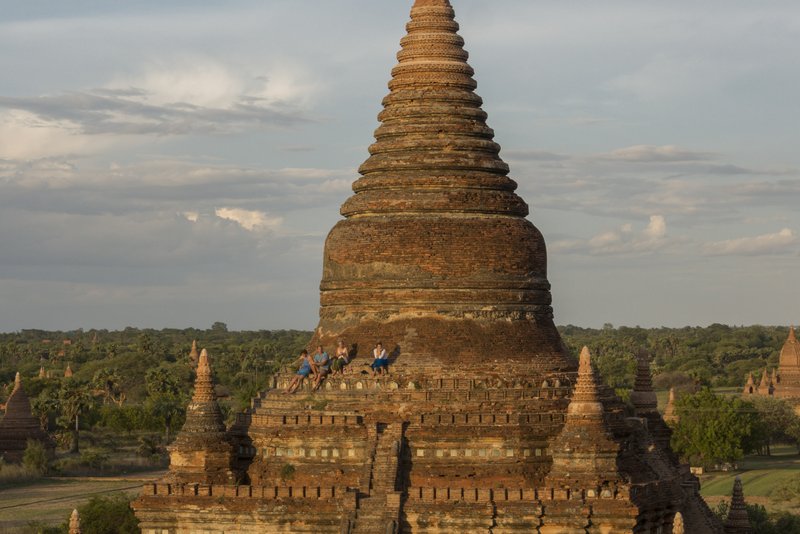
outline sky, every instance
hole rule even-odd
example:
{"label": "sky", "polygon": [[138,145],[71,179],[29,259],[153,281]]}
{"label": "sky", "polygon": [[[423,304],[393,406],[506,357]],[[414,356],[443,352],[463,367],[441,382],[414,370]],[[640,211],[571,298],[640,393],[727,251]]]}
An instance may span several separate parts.
{"label": "sky", "polygon": [[[207,327],[220,320],[233,329],[313,328],[317,323],[323,244],[367,152],[412,0],[234,0],[230,1],[0,0],[0,299],[0,330],[150,327]],[[622,1],[452,0],[487,113],[534,223],[546,236],[556,324],[670,326],[725,324],[787,324],[800,322],[800,209],[799,90],[800,3],[793,0]]]}

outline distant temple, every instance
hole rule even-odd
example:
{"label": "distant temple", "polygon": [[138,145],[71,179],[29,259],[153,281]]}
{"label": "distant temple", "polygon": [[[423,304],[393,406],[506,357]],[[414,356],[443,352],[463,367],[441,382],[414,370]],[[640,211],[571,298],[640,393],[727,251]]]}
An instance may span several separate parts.
{"label": "distant temple", "polygon": [[17,372],[12,392],[6,402],[4,415],[0,422],[0,454],[6,462],[21,462],[29,440],[39,441],[43,444],[48,454],[53,455],[55,445],[45,431],[41,428],[39,420],[33,416],[29,399],[24,390],[20,374]]}
{"label": "distant temple", "polygon": [[770,372],[765,367],[757,384],[753,374],[748,375],[743,391],[743,396],[770,396],[785,399],[800,408],[800,343],[796,337],[795,328],[791,326],[788,336],[781,350],[779,360],[779,367]]}
{"label": "distant temple", "polygon": [[[544,239],[532,222],[493,140],[449,0],[415,0],[371,151],[325,245],[320,302],[320,321],[309,347],[323,346],[330,351],[340,338],[350,347],[350,372],[326,379],[315,393],[306,383],[295,396],[284,393],[295,371],[283,372],[226,430],[217,406],[208,358],[201,353],[195,390],[184,427],[170,451],[170,472],[162,481],[147,485],[133,505],[144,534],[179,534],[195,532],[377,534],[416,533],[670,533],[676,528],[692,534],[724,534],[724,527],[699,496],[699,482],[669,449],[670,430],[658,413],[646,356],[640,358],[632,401],[635,417],[598,375],[587,348],[577,361],[568,353],[554,325]],[[389,375],[371,376],[368,365],[379,340],[389,352]]]}

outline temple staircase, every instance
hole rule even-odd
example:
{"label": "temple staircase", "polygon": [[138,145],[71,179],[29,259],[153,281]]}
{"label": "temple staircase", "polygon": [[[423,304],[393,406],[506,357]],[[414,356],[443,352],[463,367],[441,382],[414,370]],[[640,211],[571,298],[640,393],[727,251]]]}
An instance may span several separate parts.
{"label": "temple staircase", "polygon": [[360,495],[353,525],[350,534],[394,534],[398,531],[400,504],[400,494],[397,490],[398,467],[402,444],[403,432],[402,423],[397,422],[392,424],[377,423],[369,432],[369,436],[373,443],[371,461],[364,479],[366,483]]}

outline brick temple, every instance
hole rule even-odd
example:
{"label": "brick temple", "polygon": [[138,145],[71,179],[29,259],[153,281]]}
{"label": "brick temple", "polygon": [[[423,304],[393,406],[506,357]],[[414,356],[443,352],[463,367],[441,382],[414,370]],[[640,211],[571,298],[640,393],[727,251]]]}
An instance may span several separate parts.
{"label": "brick temple", "polygon": [[[213,355],[200,354],[195,391],[184,427],[171,449],[171,470],[162,482],[147,485],[134,506],[144,534],[237,533],[588,533],[671,533],[674,526],[694,534],[726,532],[698,494],[699,483],[669,449],[670,430],[658,413],[646,357],[639,360],[632,412],[598,376],[586,349],[577,362],[565,348],[554,325],[544,239],[532,223],[489,129],[449,0],[415,0],[368,159],[325,244],[319,323],[309,348],[322,344],[330,353],[340,338],[351,348],[352,361],[345,375],[327,379],[316,393],[307,384],[294,395],[282,394],[295,370],[286,370],[226,429],[214,392],[212,379]],[[390,374],[374,378],[367,368],[378,340],[390,351]]]}
{"label": "brick temple", "polygon": [[21,462],[29,441],[37,441],[43,444],[47,456],[54,456],[55,444],[41,427],[40,421],[32,413],[30,400],[24,389],[20,373],[17,371],[12,391],[5,404],[3,417],[0,421],[0,457],[3,461],[16,463]]}
{"label": "brick temple", "polygon": [[796,410],[800,413],[800,343],[796,336],[795,328],[791,326],[788,336],[780,352],[778,368],[769,372],[765,367],[758,382],[751,372],[748,376],[743,391],[743,397],[756,396],[769,396],[784,399],[794,405]]}

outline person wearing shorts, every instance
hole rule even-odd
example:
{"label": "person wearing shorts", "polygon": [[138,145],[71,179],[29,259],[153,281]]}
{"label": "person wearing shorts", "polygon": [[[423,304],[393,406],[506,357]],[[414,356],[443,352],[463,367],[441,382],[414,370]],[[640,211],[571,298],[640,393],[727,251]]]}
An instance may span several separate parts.
{"label": "person wearing shorts", "polygon": [[299,368],[288,388],[284,393],[287,394],[292,394],[298,389],[303,382],[305,378],[311,374],[312,370],[307,350],[302,350],[298,359],[301,363]]}

